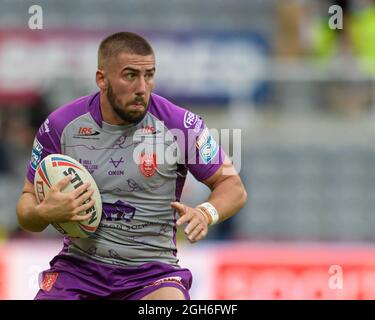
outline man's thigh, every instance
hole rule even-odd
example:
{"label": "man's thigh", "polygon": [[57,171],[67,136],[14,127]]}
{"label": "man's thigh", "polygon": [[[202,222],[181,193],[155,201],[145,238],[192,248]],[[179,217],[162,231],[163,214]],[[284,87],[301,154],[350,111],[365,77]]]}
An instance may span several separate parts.
{"label": "man's thigh", "polygon": [[166,286],[161,288],[157,289],[150,293],[145,295],[141,300],[186,300],[185,294],[181,290],[181,289],[174,287],[168,287]]}
{"label": "man's thigh", "polygon": [[189,290],[181,283],[174,281],[163,281],[156,284],[147,286],[139,290],[132,295],[127,297],[127,299],[132,300],[190,300]]}

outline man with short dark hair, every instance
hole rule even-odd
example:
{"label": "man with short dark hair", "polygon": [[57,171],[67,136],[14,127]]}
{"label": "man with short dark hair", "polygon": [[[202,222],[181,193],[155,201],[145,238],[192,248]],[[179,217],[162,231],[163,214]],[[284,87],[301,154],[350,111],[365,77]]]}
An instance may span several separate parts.
{"label": "man with short dark hair", "polygon": [[[92,237],[86,239],[65,237],[63,250],[50,262],[51,268],[43,273],[43,281],[35,299],[188,299],[192,278],[190,271],[178,265],[176,239],[176,227],[186,223],[185,234],[191,243],[205,238],[209,225],[228,219],[243,206],[247,196],[240,178],[220,147],[210,134],[202,119],[196,115],[151,92],[154,84],[155,57],[151,46],[141,36],[127,32],[121,32],[112,35],[102,41],[99,48],[96,82],[101,91],[92,95],[79,98],[59,108],[50,115],[36,136],[23,192],[17,206],[17,213],[20,224],[26,231],[41,232],[52,222],[82,221],[90,218],[90,214],[80,215],[93,205],[93,200],[87,201],[93,193],[86,183],[74,192],[62,192],[69,182],[68,176],[55,185],[39,205],[36,199],[33,186],[35,170],[40,160],[52,153],[66,154],[80,161],[93,176],[100,190],[103,204],[102,220],[99,227]],[[212,191],[208,201],[192,208],[179,202],[188,169],[200,181],[206,184]]]}

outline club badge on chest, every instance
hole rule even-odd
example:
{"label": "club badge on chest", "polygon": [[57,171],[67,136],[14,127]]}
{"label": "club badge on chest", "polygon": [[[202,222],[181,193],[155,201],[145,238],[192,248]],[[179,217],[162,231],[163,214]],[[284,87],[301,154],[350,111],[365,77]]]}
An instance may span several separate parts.
{"label": "club badge on chest", "polygon": [[138,164],[140,173],[147,178],[151,177],[155,174],[157,167],[156,153],[143,153],[140,155],[139,166]]}

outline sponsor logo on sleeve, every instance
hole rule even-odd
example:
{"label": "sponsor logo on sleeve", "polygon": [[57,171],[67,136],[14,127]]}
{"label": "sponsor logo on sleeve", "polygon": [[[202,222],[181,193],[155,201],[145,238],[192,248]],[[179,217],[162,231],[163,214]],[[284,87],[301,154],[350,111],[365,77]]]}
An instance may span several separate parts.
{"label": "sponsor logo on sleeve", "polygon": [[47,118],[40,128],[39,130],[39,134],[42,135],[45,133],[49,133],[50,132],[49,125],[49,119]]}
{"label": "sponsor logo on sleeve", "polygon": [[38,165],[41,160],[42,153],[43,147],[39,141],[35,138],[32,150],[31,159],[31,166],[35,171]]}
{"label": "sponsor logo on sleeve", "polygon": [[207,140],[210,135],[209,131],[207,127],[204,128],[204,129],[198,137],[196,144],[197,148],[201,148],[203,145]]}
{"label": "sponsor logo on sleeve", "polygon": [[202,132],[198,138],[197,141],[196,145],[199,150],[200,157],[203,161],[206,164],[210,162],[216,155],[219,149],[219,147],[217,143],[214,138],[213,138],[209,132],[208,128],[206,127]]}
{"label": "sponsor logo on sleeve", "polygon": [[46,119],[46,120],[43,125],[44,129],[45,134],[46,133],[49,133],[50,132],[49,125],[49,119]]}
{"label": "sponsor logo on sleeve", "polygon": [[196,123],[194,129],[193,129],[195,133],[198,133],[200,131],[203,120],[200,118],[199,118]]}
{"label": "sponsor logo on sleeve", "polygon": [[186,111],[184,115],[184,127],[187,128],[191,128],[197,121],[199,117],[193,113],[189,111]]}

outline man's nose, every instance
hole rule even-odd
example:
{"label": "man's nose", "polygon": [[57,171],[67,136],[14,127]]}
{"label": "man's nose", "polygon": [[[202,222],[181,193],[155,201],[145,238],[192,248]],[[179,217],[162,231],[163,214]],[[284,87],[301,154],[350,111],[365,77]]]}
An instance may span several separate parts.
{"label": "man's nose", "polygon": [[142,76],[138,78],[136,92],[137,95],[144,95],[146,92],[146,82],[143,76]]}

